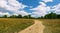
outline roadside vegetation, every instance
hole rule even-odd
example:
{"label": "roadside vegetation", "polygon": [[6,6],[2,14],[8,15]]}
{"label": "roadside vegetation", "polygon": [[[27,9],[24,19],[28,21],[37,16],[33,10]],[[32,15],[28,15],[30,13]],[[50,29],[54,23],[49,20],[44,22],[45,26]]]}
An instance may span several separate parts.
{"label": "roadside vegetation", "polygon": [[22,30],[35,23],[33,22],[35,21],[28,19],[24,19],[12,18],[0,18],[0,33],[17,33],[17,32]]}
{"label": "roadside vegetation", "polygon": [[39,20],[43,22],[43,25],[45,25],[44,33],[60,33],[60,19],[41,19]]}

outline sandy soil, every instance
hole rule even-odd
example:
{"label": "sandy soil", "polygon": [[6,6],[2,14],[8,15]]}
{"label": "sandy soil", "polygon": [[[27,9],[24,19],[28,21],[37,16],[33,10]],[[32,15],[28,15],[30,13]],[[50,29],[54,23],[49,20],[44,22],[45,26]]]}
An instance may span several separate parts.
{"label": "sandy soil", "polygon": [[35,22],[36,23],[27,28],[17,33],[43,33],[43,31],[45,27],[42,23],[41,21],[35,20],[34,19]]}

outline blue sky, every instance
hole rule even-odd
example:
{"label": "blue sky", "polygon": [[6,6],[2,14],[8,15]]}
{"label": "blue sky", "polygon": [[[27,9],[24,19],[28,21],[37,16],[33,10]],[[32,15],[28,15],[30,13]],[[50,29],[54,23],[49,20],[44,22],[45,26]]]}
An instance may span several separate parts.
{"label": "blue sky", "polygon": [[[39,2],[44,2],[41,0],[18,0],[19,2],[26,5],[35,7],[39,5]],[[53,2],[48,2],[46,3],[48,7],[49,6],[53,6],[58,4],[59,2],[60,4],[60,0],[53,0]]]}
{"label": "blue sky", "polygon": [[[33,8],[34,8],[40,5],[39,1],[40,2],[45,2],[41,0],[18,0],[19,2],[28,6],[30,7],[26,7],[24,10],[27,12],[34,12],[34,10],[29,10],[31,9],[30,6]],[[52,2],[46,2],[45,4],[50,7],[55,6],[53,5],[58,5],[60,2],[60,0],[52,0]],[[45,1],[46,1],[47,0],[45,0]],[[50,12],[51,12],[51,11],[50,10]]]}
{"label": "blue sky", "polygon": [[16,15],[20,14],[25,15],[31,14],[33,17],[37,17],[44,16],[44,15],[49,13],[52,12],[59,14],[60,14],[60,0],[0,0],[0,5],[1,3],[0,8],[0,15],[4,14],[2,15],[8,14],[9,15],[13,14]]}

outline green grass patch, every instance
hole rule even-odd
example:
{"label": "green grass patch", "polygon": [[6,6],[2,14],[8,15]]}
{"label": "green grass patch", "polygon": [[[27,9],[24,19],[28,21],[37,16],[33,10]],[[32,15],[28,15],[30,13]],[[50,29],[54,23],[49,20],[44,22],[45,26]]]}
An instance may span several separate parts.
{"label": "green grass patch", "polygon": [[0,18],[0,33],[13,33],[18,32],[24,29],[33,24],[34,24],[34,21],[30,19],[20,19],[16,18],[18,19],[14,18]]}

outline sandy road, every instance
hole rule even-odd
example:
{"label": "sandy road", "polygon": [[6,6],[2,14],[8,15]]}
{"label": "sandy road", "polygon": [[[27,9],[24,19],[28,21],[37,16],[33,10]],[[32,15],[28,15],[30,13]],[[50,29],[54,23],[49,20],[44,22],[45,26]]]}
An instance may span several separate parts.
{"label": "sandy road", "polygon": [[23,30],[17,33],[43,33],[43,31],[45,27],[42,23],[41,21],[35,20],[34,19],[35,23],[35,24],[32,25],[24,30]]}

